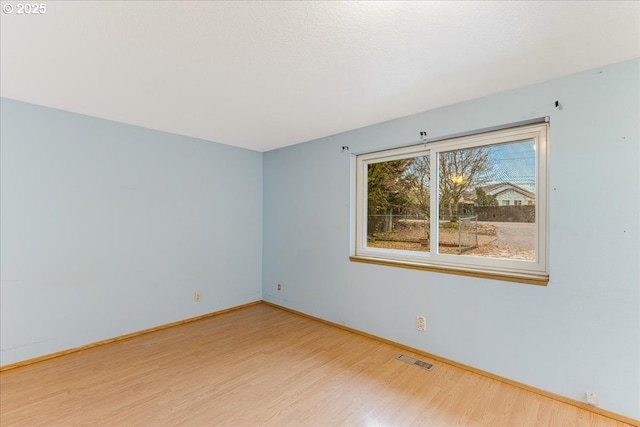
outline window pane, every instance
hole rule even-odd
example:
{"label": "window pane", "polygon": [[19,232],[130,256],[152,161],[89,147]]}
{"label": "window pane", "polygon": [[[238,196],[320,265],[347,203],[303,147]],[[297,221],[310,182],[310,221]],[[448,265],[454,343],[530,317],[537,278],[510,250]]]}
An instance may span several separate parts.
{"label": "window pane", "polygon": [[439,194],[438,253],[457,254],[465,256],[488,257],[508,259],[536,260],[536,238],[535,197],[536,191],[536,155],[534,140],[441,152],[438,157],[440,171],[438,188]]}
{"label": "window pane", "polygon": [[367,164],[367,247],[429,252],[429,224],[430,196],[429,187],[430,167],[428,155],[410,158]]}

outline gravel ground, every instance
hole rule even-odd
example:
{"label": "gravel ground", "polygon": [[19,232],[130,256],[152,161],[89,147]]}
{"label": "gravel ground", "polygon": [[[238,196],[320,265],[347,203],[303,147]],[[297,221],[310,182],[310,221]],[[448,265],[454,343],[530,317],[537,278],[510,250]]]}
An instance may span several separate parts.
{"label": "gravel ground", "polygon": [[[515,223],[483,222],[478,224],[479,228],[479,233],[478,237],[479,247],[474,249],[463,252],[463,256],[479,256],[497,258],[535,260],[535,224],[527,223]],[[429,248],[421,245],[419,239],[425,237],[424,229],[420,227],[407,227],[392,233],[378,233],[376,242],[368,242],[368,246],[397,249],[428,252]],[[439,252],[453,254],[458,253],[458,230],[441,228],[439,232],[441,244]],[[395,241],[382,240],[380,239],[392,239]]]}

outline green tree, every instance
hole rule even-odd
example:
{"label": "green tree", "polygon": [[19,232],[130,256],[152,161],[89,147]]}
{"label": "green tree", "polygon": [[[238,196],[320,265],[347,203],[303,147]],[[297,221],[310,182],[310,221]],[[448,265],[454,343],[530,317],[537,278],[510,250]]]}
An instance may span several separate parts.
{"label": "green tree", "polygon": [[488,195],[482,188],[478,187],[476,189],[476,197],[475,201],[476,205],[481,206],[497,206],[498,202],[495,195]]}
{"label": "green tree", "polygon": [[[411,184],[411,178],[407,171],[414,159],[403,159],[399,160],[368,164],[368,194],[367,207],[369,219],[368,222],[369,226],[367,231],[370,235],[375,231],[380,229],[381,224],[387,223],[387,231],[391,228],[391,218],[395,215],[400,215],[406,212],[411,206],[410,194]],[[385,218],[386,215],[389,219]]]}

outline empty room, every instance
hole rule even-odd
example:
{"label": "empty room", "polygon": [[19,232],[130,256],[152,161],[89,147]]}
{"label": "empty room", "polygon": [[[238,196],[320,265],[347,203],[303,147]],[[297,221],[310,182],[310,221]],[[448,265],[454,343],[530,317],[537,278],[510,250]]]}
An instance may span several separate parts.
{"label": "empty room", "polygon": [[0,17],[0,424],[4,426],[604,426],[640,426],[640,1],[89,1],[2,1]]}

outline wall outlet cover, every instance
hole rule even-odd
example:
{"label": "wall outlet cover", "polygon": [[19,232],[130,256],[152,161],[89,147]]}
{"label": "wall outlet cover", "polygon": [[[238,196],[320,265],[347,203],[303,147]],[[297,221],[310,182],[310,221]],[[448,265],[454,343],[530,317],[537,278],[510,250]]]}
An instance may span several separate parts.
{"label": "wall outlet cover", "polygon": [[586,392],[586,403],[592,406],[598,406],[598,400],[597,395],[596,395],[593,393]]}

